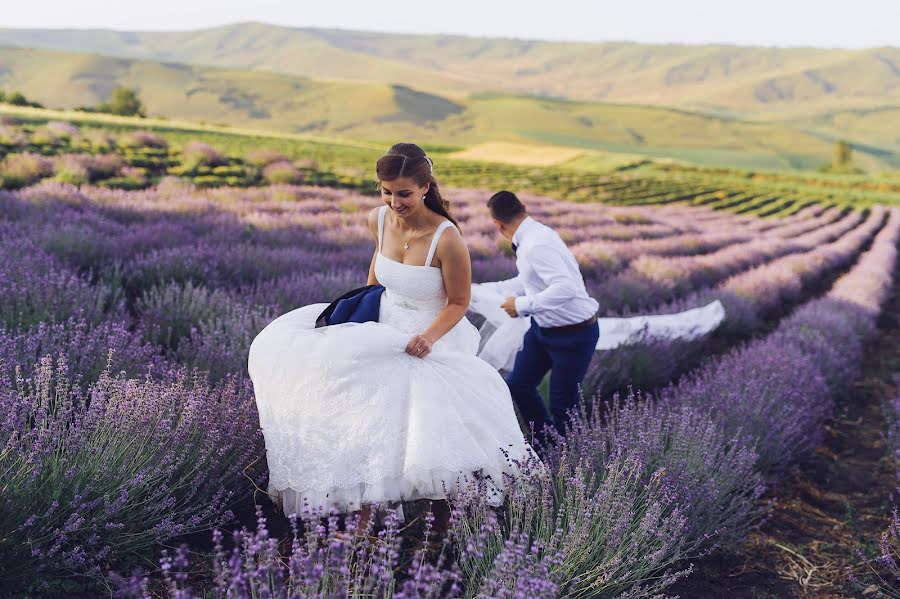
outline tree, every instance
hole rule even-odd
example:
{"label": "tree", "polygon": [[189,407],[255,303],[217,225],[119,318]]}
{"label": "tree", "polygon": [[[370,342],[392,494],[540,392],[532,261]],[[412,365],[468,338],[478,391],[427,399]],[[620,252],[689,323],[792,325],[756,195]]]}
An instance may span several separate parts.
{"label": "tree", "polygon": [[821,166],[817,169],[821,172],[839,174],[860,174],[865,172],[853,164],[852,147],[851,143],[846,140],[839,139],[835,141],[832,162]]}
{"label": "tree", "polygon": [[28,106],[29,102],[22,93],[17,91],[13,91],[8,95],[7,102],[10,104],[20,106]]}
{"label": "tree", "polygon": [[852,145],[847,141],[842,139],[835,142],[833,161],[832,165],[837,170],[841,169],[851,164],[852,160]]}
{"label": "tree", "polygon": [[30,107],[43,108],[43,105],[39,103],[30,101],[20,92],[14,91],[7,93],[0,91],[0,102],[4,102],[12,105]]}
{"label": "tree", "polygon": [[145,116],[144,107],[139,97],[136,89],[132,89],[124,86],[118,86],[113,91],[111,100],[106,103],[102,103],[97,106],[98,111],[124,116]]}

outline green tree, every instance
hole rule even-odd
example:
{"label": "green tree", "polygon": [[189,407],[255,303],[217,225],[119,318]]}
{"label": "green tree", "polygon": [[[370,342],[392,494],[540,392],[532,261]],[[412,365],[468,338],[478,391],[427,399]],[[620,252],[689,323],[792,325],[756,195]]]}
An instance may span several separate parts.
{"label": "green tree", "polygon": [[817,169],[821,172],[840,174],[861,174],[865,172],[853,164],[852,146],[850,142],[840,139],[835,141],[832,162],[829,164],[824,164]]}
{"label": "green tree", "polygon": [[123,86],[118,86],[113,91],[111,99],[109,102],[98,105],[97,110],[103,112],[124,116],[145,116],[144,107],[138,95],[137,90]]}
{"label": "green tree", "polygon": [[27,106],[30,104],[23,94],[17,91],[12,91],[7,98],[7,102],[13,105],[22,106]]}
{"label": "green tree", "polygon": [[0,102],[4,102],[10,104],[18,106],[22,106],[39,108],[43,108],[42,104],[28,100],[21,92],[13,91],[6,93],[0,91]]}
{"label": "green tree", "polygon": [[847,140],[836,140],[835,144],[833,158],[833,167],[836,169],[841,169],[848,166],[852,163],[852,146]]}

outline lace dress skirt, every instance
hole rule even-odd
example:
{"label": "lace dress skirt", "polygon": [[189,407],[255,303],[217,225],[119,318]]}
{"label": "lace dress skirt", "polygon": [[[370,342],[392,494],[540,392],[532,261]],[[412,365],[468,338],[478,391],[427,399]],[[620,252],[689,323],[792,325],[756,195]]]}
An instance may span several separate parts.
{"label": "lace dress skirt", "polygon": [[[386,285],[377,322],[350,323],[316,329],[313,323],[326,304],[314,304],[296,309],[271,322],[252,342],[248,365],[255,391],[269,469],[269,491],[282,505],[285,514],[316,510],[356,511],[362,504],[448,497],[478,477],[489,482],[491,504],[502,501],[506,476],[516,476],[523,461],[535,457],[520,428],[506,383],[494,368],[476,356],[480,334],[465,318],[435,344],[431,353],[423,359],[404,353],[411,336],[425,330],[442,308],[440,297],[433,301],[401,294]],[[380,281],[392,279],[385,270],[409,265],[381,265]]]}

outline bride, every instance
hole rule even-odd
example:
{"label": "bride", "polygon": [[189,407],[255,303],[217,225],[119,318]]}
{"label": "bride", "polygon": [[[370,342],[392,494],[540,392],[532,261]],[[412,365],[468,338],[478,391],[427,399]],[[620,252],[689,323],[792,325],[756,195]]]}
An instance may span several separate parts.
{"label": "bride", "polygon": [[304,306],[280,316],[259,333],[250,347],[248,368],[254,387],[270,472],[268,491],[286,514],[320,510],[359,511],[364,522],[369,519],[371,504],[422,499],[439,500],[435,507],[446,515],[446,499],[475,479],[489,482],[489,503],[502,502],[504,475],[518,475],[520,464],[535,457],[519,427],[507,385],[494,367],[476,356],[481,334],[465,317],[471,293],[471,266],[469,253],[434,179],[431,159],[415,144],[399,143],[377,161],[376,172],[384,205],[369,213],[369,227],[376,244],[367,283],[384,285],[377,322],[349,323],[313,328],[326,303]]}

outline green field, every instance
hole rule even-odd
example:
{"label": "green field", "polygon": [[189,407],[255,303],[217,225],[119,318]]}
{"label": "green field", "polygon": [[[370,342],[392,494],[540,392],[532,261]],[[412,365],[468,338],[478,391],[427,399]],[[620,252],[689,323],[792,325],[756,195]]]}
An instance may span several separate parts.
{"label": "green field", "polygon": [[[684,203],[763,216],[790,214],[813,203],[862,208],[876,203],[900,205],[900,176],[830,175],[770,170],[717,169],[693,166],[668,160],[653,160],[641,155],[606,153],[590,150],[573,153],[570,149],[539,146],[528,148],[536,158],[533,164],[512,164],[504,160],[505,150],[527,152],[520,146],[474,146],[468,159],[465,149],[453,146],[425,146],[434,160],[437,176],[443,186],[527,191],[575,201],[597,201],[619,205]],[[244,158],[257,149],[275,150],[296,163],[315,164],[305,182],[374,191],[374,161],[388,148],[387,143],[352,142],[344,139],[297,134],[277,133],[173,121],[13,107],[0,104],[0,114],[15,116],[22,130],[35,131],[50,121],[68,121],[81,127],[83,133],[98,129],[116,135],[135,130],[149,130],[162,135],[170,144],[165,159],[173,174],[190,179],[200,185],[260,185],[259,177]],[[190,141],[203,141],[229,156],[229,164],[218,178],[214,169],[183,172],[180,151]],[[66,147],[33,146],[16,148],[0,146],[0,154],[29,151],[50,155],[83,151]],[[152,184],[165,174],[165,169],[153,172],[145,184]]]}

